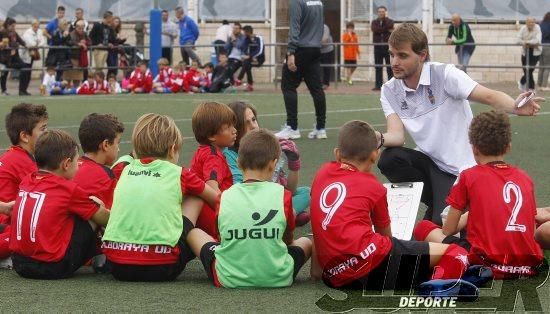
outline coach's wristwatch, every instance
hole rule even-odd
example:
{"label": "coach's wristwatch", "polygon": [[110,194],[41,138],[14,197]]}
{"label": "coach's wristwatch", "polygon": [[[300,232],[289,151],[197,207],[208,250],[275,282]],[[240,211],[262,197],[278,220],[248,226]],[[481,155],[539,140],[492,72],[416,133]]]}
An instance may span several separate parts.
{"label": "coach's wristwatch", "polygon": [[383,133],[378,131],[380,134],[380,143],[378,147],[378,149],[382,148],[384,144],[384,140],[385,142],[384,138]]}

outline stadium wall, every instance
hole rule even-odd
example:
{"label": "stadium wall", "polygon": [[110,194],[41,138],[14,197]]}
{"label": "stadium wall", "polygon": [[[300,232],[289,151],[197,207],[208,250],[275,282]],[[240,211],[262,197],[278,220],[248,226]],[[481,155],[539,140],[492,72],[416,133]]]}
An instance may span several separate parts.
{"label": "stadium wall", "polygon": [[[520,46],[477,46],[469,65],[517,66],[521,65],[521,53]],[[521,25],[517,24],[470,24],[473,35],[477,43],[505,44],[512,44],[516,42],[517,34]],[[481,82],[511,82],[519,80],[522,75],[521,68],[510,69],[502,68],[469,68],[468,73],[475,80]],[[434,61],[449,63],[456,63],[457,59],[454,50],[454,46],[430,46],[430,52]],[[209,45],[214,39],[216,29],[220,26],[220,23],[199,23],[201,34],[197,45]],[[256,33],[261,35],[266,43],[273,42],[271,35],[271,25],[267,23],[250,23],[242,22],[243,25],[249,24],[253,26]],[[269,67],[254,68],[254,78],[256,82],[261,83],[273,82],[274,78]],[[356,27],[360,43],[372,43],[369,23],[357,22]],[[434,43],[444,43],[447,32],[448,24],[434,24]],[[374,68],[363,67],[358,69],[355,75],[357,81],[374,81]],[[363,46],[359,64],[370,64],[374,62],[372,47]],[[135,44],[134,24],[124,23],[122,32],[128,39],[127,44]],[[203,62],[210,61],[211,48],[196,48]],[[182,59],[178,48],[173,49],[174,62],[178,62]],[[25,24],[18,24],[17,30],[21,35],[31,25]],[[271,50],[266,46],[266,64],[269,63]],[[41,71],[35,71],[32,76],[37,77],[41,76]],[[35,62],[34,67],[38,69],[42,66],[41,62]],[[144,41],[148,43],[148,35]],[[148,55],[147,49],[144,54]]]}

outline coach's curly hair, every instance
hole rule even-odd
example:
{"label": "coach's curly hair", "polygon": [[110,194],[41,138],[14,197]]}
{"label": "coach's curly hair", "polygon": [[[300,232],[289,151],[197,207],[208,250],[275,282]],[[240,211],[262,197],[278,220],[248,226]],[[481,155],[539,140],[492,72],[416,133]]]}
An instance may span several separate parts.
{"label": "coach's curly hair", "polygon": [[483,155],[492,156],[504,155],[507,151],[512,139],[511,127],[510,120],[507,114],[501,111],[492,111],[481,113],[472,120],[469,131],[469,137],[470,143],[480,151]]}

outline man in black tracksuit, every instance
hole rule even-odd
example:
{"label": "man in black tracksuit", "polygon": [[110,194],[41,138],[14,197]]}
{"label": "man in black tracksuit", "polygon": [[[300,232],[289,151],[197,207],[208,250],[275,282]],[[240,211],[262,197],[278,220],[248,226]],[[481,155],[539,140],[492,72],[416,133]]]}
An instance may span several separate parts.
{"label": "man in black tracksuit", "polygon": [[297,110],[297,89],[303,78],[309,90],[314,102],[316,117],[316,126],[313,131],[309,133],[308,138],[326,138],[325,124],[326,116],[326,101],[320,78],[321,74],[320,57],[320,50],[324,21],[322,1],[300,0],[291,0],[289,9],[290,23],[289,39],[286,62],[283,67],[281,88],[283,93],[287,117],[286,126],[276,134],[279,138],[296,139],[301,137],[298,127]]}

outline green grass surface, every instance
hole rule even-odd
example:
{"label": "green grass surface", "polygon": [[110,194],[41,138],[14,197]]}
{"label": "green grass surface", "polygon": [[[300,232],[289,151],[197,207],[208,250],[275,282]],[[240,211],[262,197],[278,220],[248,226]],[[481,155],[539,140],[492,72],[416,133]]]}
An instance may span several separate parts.
{"label": "green grass surface", "polygon": [[[72,279],[56,281],[37,281],[20,279],[13,271],[0,271],[0,312],[23,311],[49,312],[98,311],[137,311],[141,312],[160,311],[191,311],[300,312],[321,310],[315,303],[327,293],[336,298],[344,298],[344,293],[326,288],[322,283],[313,283],[308,280],[309,262],[302,270],[295,284],[288,289],[250,290],[238,290],[218,289],[209,285],[199,261],[192,261],[177,282],[167,283],[121,283],[106,275],[95,275],[85,268]],[[258,109],[260,126],[274,130],[279,129],[285,120],[283,100],[279,93],[271,94],[177,95],[132,95],[81,97],[5,97],[0,99],[0,116],[4,117],[11,106],[23,101],[46,104],[50,115],[49,128],[62,128],[76,136],[81,119],[87,114],[92,112],[116,114],[125,124],[126,129],[120,154],[130,151],[130,136],[134,121],[142,114],[149,112],[168,114],[174,118],[186,138],[180,159],[181,164],[187,166],[197,145],[191,130],[191,115],[196,105],[205,100],[215,100],[225,102],[243,100],[253,103]],[[332,152],[335,145],[338,127],[348,120],[359,119],[367,121],[379,128],[383,128],[385,120],[376,95],[333,95],[327,95],[328,113],[327,128],[329,139],[323,141],[297,140],[302,158],[301,185],[309,185],[320,164],[333,159]],[[541,116],[533,118],[513,117],[513,149],[506,161],[525,169],[535,181],[538,205],[550,205],[550,168],[547,163],[550,157],[549,137],[550,109],[543,108]],[[304,139],[314,123],[313,105],[309,95],[300,94],[300,125]],[[550,284],[546,283],[536,290],[543,303],[542,308],[548,310],[550,306]],[[0,149],[8,148],[9,144],[4,128],[0,126]],[[523,300],[515,310],[522,311],[521,304],[532,303],[537,296],[533,295]],[[474,112],[489,110],[487,106],[473,105]],[[296,236],[311,232],[309,226],[298,230]],[[376,172],[381,181],[386,180]],[[413,147],[409,138],[407,145]],[[529,284],[525,281],[517,284]],[[486,296],[490,291],[483,291]]]}

